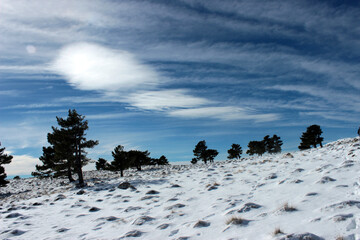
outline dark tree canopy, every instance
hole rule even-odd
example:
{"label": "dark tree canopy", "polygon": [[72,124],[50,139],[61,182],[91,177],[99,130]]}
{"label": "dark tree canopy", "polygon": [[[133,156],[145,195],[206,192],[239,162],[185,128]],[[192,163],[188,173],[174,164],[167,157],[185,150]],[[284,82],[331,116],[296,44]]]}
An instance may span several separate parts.
{"label": "dark tree canopy", "polygon": [[112,151],[112,155],[114,159],[111,163],[110,168],[111,170],[116,171],[120,171],[121,175],[122,178],[123,176],[123,171],[128,168],[129,168],[130,164],[128,156],[128,153],[125,151],[123,146],[121,145],[117,145],[119,146],[115,147],[114,151]]}
{"label": "dark tree canopy", "polygon": [[256,154],[260,155],[260,156],[264,154],[266,150],[264,141],[250,141],[248,144],[248,149],[246,153],[247,154],[252,155]]}
{"label": "dark tree canopy", "polygon": [[199,141],[194,150],[193,151],[195,158],[192,159],[191,163],[195,164],[199,161],[203,161],[206,164],[209,160],[209,162],[213,162],[214,158],[218,155],[218,151],[213,149],[207,149],[206,142],[204,139],[203,141]]}
{"label": "dark tree canopy", "polygon": [[271,137],[268,135],[266,136],[265,136],[263,140],[265,148],[265,152],[267,152],[271,154],[278,153],[282,152],[281,151],[281,147],[283,144],[282,140],[277,135],[273,135],[273,137]]}
{"label": "dark tree canopy", "polygon": [[239,159],[241,158],[241,154],[243,153],[241,146],[238,144],[232,144],[231,148],[228,151],[228,157],[226,158],[231,159]]}
{"label": "dark tree canopy", "polygon": [[59,175],[57,175],[60,171],[60,169],[58,169],[58,162],[55,161],[55,151],[53,147],[49,146],[50,147],[43,147],[42,149],[43,151],[43,155],[38,159],[44,164],[42,165],[36,165],[36,171],[31,173],[33,176],[42,177],[49,177],[53,175],[56,177]]}
{"label": "dark tree canopy", "polygon": [[154,158],[156,159],[152,159],[152,164],[157,165],[169,165],[169,162],[167,158],[163,155],[159,158],[158,159]]}
{"label": "dark tree canopy", "polygon": [[[6,180],[7,175],[3,166],[1,165],[5,164],[9,164],[14,156],[10,155],[4,153],[5,149],[6,148],[0,148],[0,187],[4,187],[10,182]],[[0,145],[1,147],[1,142]]]}
{"label": "dark tree canopy", "polygon": [[92,148],[98,144],[98,141],[91,140],[87,140],[85,136],[88,129],[88,122],[85,117],[77,113],[76,110],[69,110],[67,118],[55,117],[60,128],[52,127],[53,132],[48,134],[47,138],[51,148],[43,148],[43,155],[40,159],[44,165],[42,166],[37,166],[37,172],[34,172],[33,175],[43,175],[52,174],[48,170],[54,171],[54,176],[67,175],[70,181],[74,181],[72,174],[74,170],[78,176],[79,186],[84,186],[83,174],[82,173],[82,168],[89,160],[86,156],[85,148]]}
{"label": "dark tree canopy", "polygon": [[103,158],[99,158],[97,162],[96,160],[95,167],[96,165],[96,170],[109,170],[110,166],[110,164]]}
{"label": "dark tree canopy", "polygon": [[303,132],[301,138],[300,136],[301,142],[298,148],[301,150],[309,149],[313,146],[315,149],[319,143],[320,147],[322,147],[322,145],[323,137],[321,137],[322,131],[319,125],[312,125],[307,128],[306,132]]}

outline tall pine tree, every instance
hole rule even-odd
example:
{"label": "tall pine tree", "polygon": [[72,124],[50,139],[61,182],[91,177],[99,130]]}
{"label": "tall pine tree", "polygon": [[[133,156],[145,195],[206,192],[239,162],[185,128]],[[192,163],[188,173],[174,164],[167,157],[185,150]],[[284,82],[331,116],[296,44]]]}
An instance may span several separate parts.
{"label": "tall pine tree", "polygon": [[[6,180],[7,175],[3,166],[1,165],[5,164],[9,164],[11,161],[13,157],[14,156],[9,155],[4,153],[5,149],[6,148],[0,148],[0,187],[4,187],[10,182]],[[0,145],[1,147],[1,142]]]}
{"label": "tall pine tree", "polygon": [[241,146],[238,144],[232,144],[231,148],[228,150],[228,154],[229,154],[227,158],[230,159],[240,159],[241,155],[243,152]]}
{"label": "tall pine tree", "polygon": [[317,144],[319,144],[321,148],[322,146],[323,137],[321,137],[322,131],[319,125],[312,125],[307,128],[306,132],[303,132],[301,138],[300,136],[301,141],[300,145],[297,147],[301,150],[309,149],[312,145],[315,149],[317,146]]}
{"label": "tall pine tree", "polygon": [[91,140],[87,140],[85,136],[88,129],[88,123],[84,116],[77,113],[76,110],[69,110],[67,119],[56,117],[58,124],[61,128],[52,127],[53,132],[48,134],[48,141],[51,145],[50,148],[43,148],[43,156],[39,158],[43,162],[43,166],[36,166],[37,172],[33,172],[33,176],[38,174],[43,175],[46,169],[50,169],[54,172],[54,176],[67,175],[70,182],[74,181],[72,174],[74,170],[78,176],[79,186],[83,188],[84,184],[82,171],[82,167],[90,160],[86,158],[86,148],[92,148],[98,144],[98,141]]}

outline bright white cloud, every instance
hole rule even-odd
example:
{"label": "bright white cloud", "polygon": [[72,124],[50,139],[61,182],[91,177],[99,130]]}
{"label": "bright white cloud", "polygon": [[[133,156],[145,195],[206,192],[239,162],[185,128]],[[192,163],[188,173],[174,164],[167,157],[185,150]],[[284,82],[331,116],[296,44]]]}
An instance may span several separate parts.
{"label": "bright white cloud", "polygon": [[134,88],[142,88],[157,85],[159,77],[156,72],[146,65],[142,63],[133,55],[129,52],[109,49],[96,44],[84,43],[75,43],[67,46],[61,49],[59,54],[50,68],[59,74],[64,76],[69,83],[76,88],[83,90],[92,90],[107,91],[126,90]]}
{"label": "bright white cloud", "polygon": [[129,96],[126,100],[128,102],[133,106],[141,109],[150,110],[165,110],[171,108],[185,108],[194,107],[202,105],[211,103],[211,101],[207,99],[193,96],[189,95],[186,90],[180,89],[172,90],[151,91],[134,93]]}
{"label": "bright white cloud", "polygon": [[30,173],[31,171],[35,171],[35,165],[41,163],[39,159],[28,155],[13,155],[13,158],[10,164],[7,164],[3,165],[5,169],[6,174],[9,175],[26,175]]}
{"label": "bright white cloud", "polygon": [[209,107],[199,108],[181,109],[170,111],[169,114],[170,116],[188,118],[213,118],[223,120],[253,120],[257,122],[275,121],[280,117],[276,114],[260,114],[252,113],[242,108],[229,106],[226,107]]}

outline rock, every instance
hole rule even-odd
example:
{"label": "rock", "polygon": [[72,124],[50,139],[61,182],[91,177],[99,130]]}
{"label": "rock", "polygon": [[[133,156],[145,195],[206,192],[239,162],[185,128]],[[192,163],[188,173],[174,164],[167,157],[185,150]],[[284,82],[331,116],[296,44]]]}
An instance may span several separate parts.
{"label": "rock", "polygon": [[255,209],[261,208],[261,205],[260,205],[253,203],[249,202],[251,203],[246,203],[238,212],[240,213],[252,211],[250,210]]}
{"label": "rock", "polygon": [[265,178],[266,180],[275,179],[277,178],[277,175],[274,173],[270,174],[269,176]]}
{"label": "rock", "polygon": [[352,218],[353,216],[353,214],[341,214],[334,216],[333,219],[335,222],[339,222],[347,220],[348,218]]}
{"label": "rock", "polygon": [[16,218],[24,215],[20,214],[21,213],[12,213],[8,215],[7,214],[6,218]]}
{"label": "rock", "polygon": [[118,187],[120,189],[125,190],[131,188],[129,189],[136,190],[136,188],[128,182],[123,182],[119,184]]}
{"label": "rock", "polygon": [[40,206],[44,204],[37,202],[36,202],[31,205],[36,206]]}
{"label": "rock", "polygon": [[140,199],[141,201],[146,200],[152,199],[155,198],[159,198],[159,196],[155,196],[149,195],[150,196],[145,196]]}
{"label": "rock", "polygon": [[17,236],[21,235],[25,233],[25,231],[20,230],[16,229],[12,231],[11,230],[11,234],[15,236]]}
{"label": "rock", "polygon": [[308,196],[315,196],[319,194],[315,192],[311,192],[305,195]]}
{"label": "rock", "polygon": [[127,208],[123,211],[126,212],[134,211],[139,210],[143,208],[138,206],[136,207],[131,206]]}
{"label": "rock", "polygon": [[175,184],[170,187],[172,188],[180,188],[181,186],[177,184]]}
{"label": "rock", "polygon": [[199,228],[206,227],[210,226],[210,222],[199,220],[194,226],[194,228]]}
{"label": "rock", "polygon": [[162,224],[158,226],[157,229],[163,230],[169,227],[171,225],[167,224]]}
{"label": "rock", "polygon": [[89,212],[96,212],[102,210],[99,208],[95,207],[91,207],[89,210]]}
{"label": "rock", "polygon": [[156,194],[159,194],[159,192],[155,190],[151,190],[146,193],[148,195]]}
{"label": "rock", "polygon": [[324,184],[330,182],[336,181],[337,180],[330,177],[326,176],[322,177],[322,179],[317,183],[321,183]]}
{"label": "rock", "polygon": [[85,194],[85,191],[83,190],[81,190],[76,193],[77,195],[81,195]]}
{"label": "rock", "polygon": [[283,155],[282,158],[294,158],[294,157],[291,153],[287,153]]}
{"label": "rock", "polygon": [[335,208],[342,209],[348,207],[356,206],[356,207],[360,208],[360,201],[352,200],[346,200],[348,201],[344,201],[339,203],[333,204],[325,208]]}
{"label": "rock", "polygon": [[114,216],[110,216],[105,219],[108,221],[115,221],[119,219],[120,218],[118,218]]}
{"label": "rock", "polygon": [[311,233],[304,233],[302,234],[293,234],[287,235],[284,237],[279,240],[325,240],[325,239]]}
{"label": "rock", "polygon": [[62,233],[67,231],[70,229],[65,228],[61,228],[57,230],[58,233]]}
{"label": "rock", "polygon": [[66,199],[66,196],[61,194],[59,194],[55,199],[54,201],[58,201],[61,200]]}
{"label": "rock", "polygon": [[148,216],[143,216],[137,219],[132,223],[135,225],[142,225],[148,222],[155,220],[156,219]]}
{"label": "rock", "polygon": [[138,237],[142,236],[143,232],[136,230],[132,230],[134,231],[127,232],[123,237],[123,238],[132,237]]}
{"label": "rock", "polygon": [[297,179],[293,181],[290,183],[295,183],[296,184],[304,182],[302,181],[304,180]]}
{"label": "rock", "polygon": [[298,168],[294,170],[293,173],[299,172],[303,172],[305,170],[302,168]]}
{"label": "rock", "polygon": [[165,208],[165,210],[170,210],[177,209],[185,207],[185,205],[183,204],[178,203],[178,204],[173,205]]}

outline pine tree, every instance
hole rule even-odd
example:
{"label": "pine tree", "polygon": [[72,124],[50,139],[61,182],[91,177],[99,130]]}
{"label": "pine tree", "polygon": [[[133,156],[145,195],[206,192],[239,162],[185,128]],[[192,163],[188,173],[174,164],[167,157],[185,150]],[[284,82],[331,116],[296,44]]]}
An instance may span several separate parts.
{"label": "pine tree", "polygon": [[243,154],[241,146],[238,144],[232,144],[231,149],[228,150],[228,154],[229,154],[227,158],[230,159],[240,159],[242,152]]}
{"label": "pine tree", "polygon": [[156,159],[155,164],[160,165],[169,165],[168,159],[163,155],[158,159]]}
{"label": "pine tree", "polygon": [[283,140],[282,142],[281,138],[276,135],[273,135],[272,140],[273,138],[274,144],[274,148],[272,153],[280,153],[282,150],[281,146],[283,145]]}
{"label": "pine tree", "polygon": [[[10,182],[6,180],[7,175],[3,166],[1,165],[5,164],[9,164],[14,156],[10,155],[4,153],[5,149],[6,148],[0,148],[0,187],[4,187]],[[0,145],[1,147],[1,142]]]}
{"label": "pine tree", "polygon": [[199,161],[203,161],[206,164],[209,160],[209,162],[213,162],[214,158],[218,155],[218,151],[213,149],[207,149],[206,142],[204,139],[203,141],[199,141],[198,143],[193,151],[195,158],[192,159],[191,163],[196,164],[198,160]]}
{"label": "pine tree", "polygon": [[321,148],[322,146],[323,137],[321,137],[322,131],[319,125],[312,125],[307,128],[306,132],[303,132],[301,138],[300,136],[301,142],[298,148],[301,150],[310,149],[312,145],[315,149],[317,146],[317,144],[319,144]]}
{"label": "pine tree", "polygon": [[248,149],[246,153],[247,154],[251,155],[258,154],[260,156],[264,154],[265,152],[265,145],[264,141],[250,141],[248,145]]}
{"label": "pine tree", "polygon": [[282,143],[281,139],[277,135],[273,135],[273,137],[271,137],[268,135],[266,136],[265,136],[263,140],[265,148],[265,152],[267,152],[271,154],[277,153],[281,152],[281,147],[283,143]]}
{"label": "pine tree", "polygon": [[53,147],[49,146],[50,147],[43,147],[43,155],[38,159],[44,164],[42,165],[36,165],[36,171],[31,173],[33,174],[32,175],[36,177],[49,177],[53,175],[57,172],[54,170],[56,165],[55,160],[55,152]]}
{"label": "pine tree", "polygon": [[83,174],[82,173],[82,168],[89,160],[86,156],[85,148],[92,148],[98,144],[98,141],[91,140],[87,140],[85,136],[88,129],[88,123],[84,116],[77,113],[76,110],[69,110],[67,119],[56,117],[58,124],[61,128],[52,127],[53,132],[48,134],[47,138],[54,152],[52,156],[51,150],[46,148],[42,156],[43,162],[43,166],[38,166],[37,169],[39,171],[32,174],[40,174],[48,169],[54,170],[54,176],[67,175],[70,182],[74,181],[72,174],[73,170],[77,173],[80,188],[84,186]]}
{"label": "pine tree", "polygon": [[129,168],[130,164],[129,157],[128,159],[128,154],[125,150],[124,152],[124,147],[121,145],[117,145],[119,146],[115,147],[114,151],[112,151],[112,155],[114,159],[111,163],[110,168],[111,170],[116,171],[120,171],[121,175],[122,178],[123,176],[123,171],[128,168]]}
{"label": "pine tree", "polygon": [[96,170],[108,170],[110,169],[110,165],[105,159],[101,158],[100,157],[96,163],[95,162],[96,168]]}
{"label": "pine tree", "polygon": [[128,153],[128,157],[130,164],[131,167],[137,167],[135,168],[139,171],[143,170],[140,168],[144,165],[149,165],[151,160],[149,157],[150,153],[148,151],[130,150]]}

